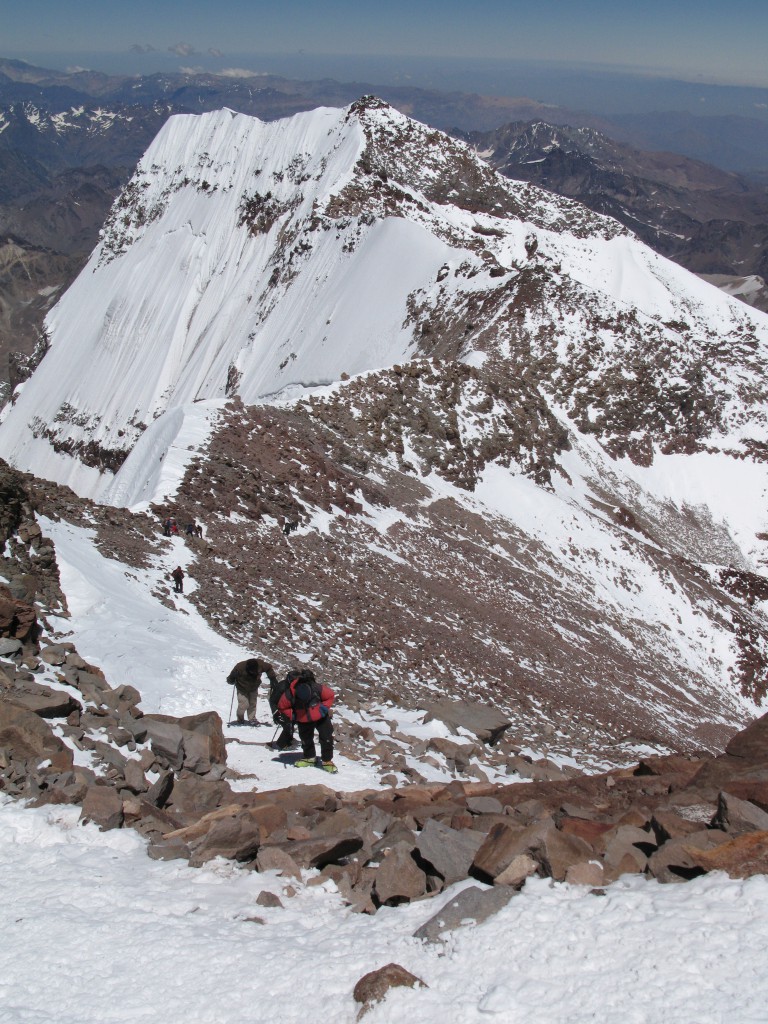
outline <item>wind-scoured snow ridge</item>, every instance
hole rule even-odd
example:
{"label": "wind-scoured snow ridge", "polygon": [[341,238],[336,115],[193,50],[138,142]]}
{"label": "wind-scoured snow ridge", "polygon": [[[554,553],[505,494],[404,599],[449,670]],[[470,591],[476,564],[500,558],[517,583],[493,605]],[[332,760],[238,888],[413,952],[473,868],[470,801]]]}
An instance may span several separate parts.
{"label": "wind-scoured snow ridge", "polygon": [[471,361],[491,353],[563,407],[578,429],[605,437],[612,454],[650,459],[654,443],[685,447],[718,433],[744,453],[743,436],[760,445],[766,441],[764,374],[768,321],[652,253],[615,222],[528,185],[508,181],[483,164],[468,147],[407,118],[371,96],[343,110],[323,108],[270,124],[230,111],[173,117],[166,123],[115,204],[87,268],[47,318],[51,349],[0,426],[0,454],[18,467],[70,485],[83,495],[103,498],[114,474],[150,423],[181,406],[239,395],[246,404],[308,390],[420,355]]}

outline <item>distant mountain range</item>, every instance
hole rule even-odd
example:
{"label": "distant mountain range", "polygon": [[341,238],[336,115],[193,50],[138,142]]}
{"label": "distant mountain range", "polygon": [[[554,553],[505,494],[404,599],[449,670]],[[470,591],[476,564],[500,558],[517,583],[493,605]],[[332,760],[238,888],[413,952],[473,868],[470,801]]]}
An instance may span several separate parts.
{"label": "distant mountain range", "polygon": [[[671,152],[642,152],[594,130],[539,122],[514,122],[491,132],[462,133],[489,163],[510,178],[530,181],[557,194],[576,199],[598,212],[612,216],[627,226],[655,250],[699,274],[768,277],[768,190],[740,176]],[[751,299],[759,305],[760,297],[753,291]]]}

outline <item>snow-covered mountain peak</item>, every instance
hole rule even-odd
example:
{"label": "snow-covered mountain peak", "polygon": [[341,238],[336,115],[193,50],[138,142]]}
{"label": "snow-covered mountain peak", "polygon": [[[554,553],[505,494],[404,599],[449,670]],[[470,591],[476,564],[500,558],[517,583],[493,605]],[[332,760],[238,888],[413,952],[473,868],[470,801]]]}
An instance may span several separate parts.
{"label": "snow-covered mountain peak", "polygon": [[649,461],[655,445],[691,449],[716,433],[732,436],[737,423],[749,423],[747,434],[762,444],[762,386],[758,380],[768,338],[765,320],[652,253],[616,222],[490,170],[468,146],[413,121],[374,97],[365,97],[345,109],[322,108],[269,124],[229,110],[172,117],[161,130],[111,211],[98,246],[85,270],[48,317],[50,350],[0,427],[0,453],[14,463],[98,497],[147,428],[146,450],[166,445],[173,410],[239,395],[245,403],[287,397],[421,356],[481,364],[491,356],[492,373],[523,378],[535,392],[564,410],[580,430],[603,437],[611,452]]}

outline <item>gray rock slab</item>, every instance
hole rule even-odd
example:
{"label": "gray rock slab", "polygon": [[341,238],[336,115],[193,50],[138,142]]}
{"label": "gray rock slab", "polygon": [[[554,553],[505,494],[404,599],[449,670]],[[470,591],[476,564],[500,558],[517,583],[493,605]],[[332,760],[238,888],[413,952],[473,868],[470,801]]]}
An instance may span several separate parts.
{"label": "gray rock slab", "polygon": [[446,886],[467,878],[475,856],[486,839],[482,832],[465,829],[457,830],[430,818],[417,838],[416,847],[422,859],[430,864],[444,880]]}
{"label": "gray rock slab", "polygon": [[468,925],[479,924],[491,917],[506,905],[518,890],[502,886],[497,886],[491,889],[482,889],[476,885],[463,890],[445,904],[443,908],[414,932],[414,937],[430,943],[438,943],[446,933]]}
{"label": "gray rock slab", "polygon": [[435,719],[445,723],[455,733],[460,726],[472,733],[483,742],[494,745],[512,723],[499,710],[486,704],[472,701],[446,698],[425,705],[425,723]]}

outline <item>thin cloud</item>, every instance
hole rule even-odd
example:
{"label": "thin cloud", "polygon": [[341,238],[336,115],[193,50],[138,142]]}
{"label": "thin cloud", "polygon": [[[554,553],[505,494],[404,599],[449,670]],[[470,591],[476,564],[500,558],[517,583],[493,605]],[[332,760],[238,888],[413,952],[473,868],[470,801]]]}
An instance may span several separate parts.
{"label": "thin cloud", "polygon": [[223,56],[222,51],[214,47],[210,47],[207,52],[211,56],[215,58],[219,58]]}
{"label": "thin cloud", "polygon": [[149,53],[156,52],[155,47],[150,44],[137,44],[132,45],[129,52],[140,54],[145,54]]}
{"label": "thin cloud", "polygon": [[191,44],[181,42],[169,47],[167,51],[181,57],[188,57],[196,54],[197,52]]}
{"label": "thin cloud", "polygon": [[268,76],[269,72],[251,70],[240,68],[226,68],[216,73],[221,77],[241,78],[264,77]]}

